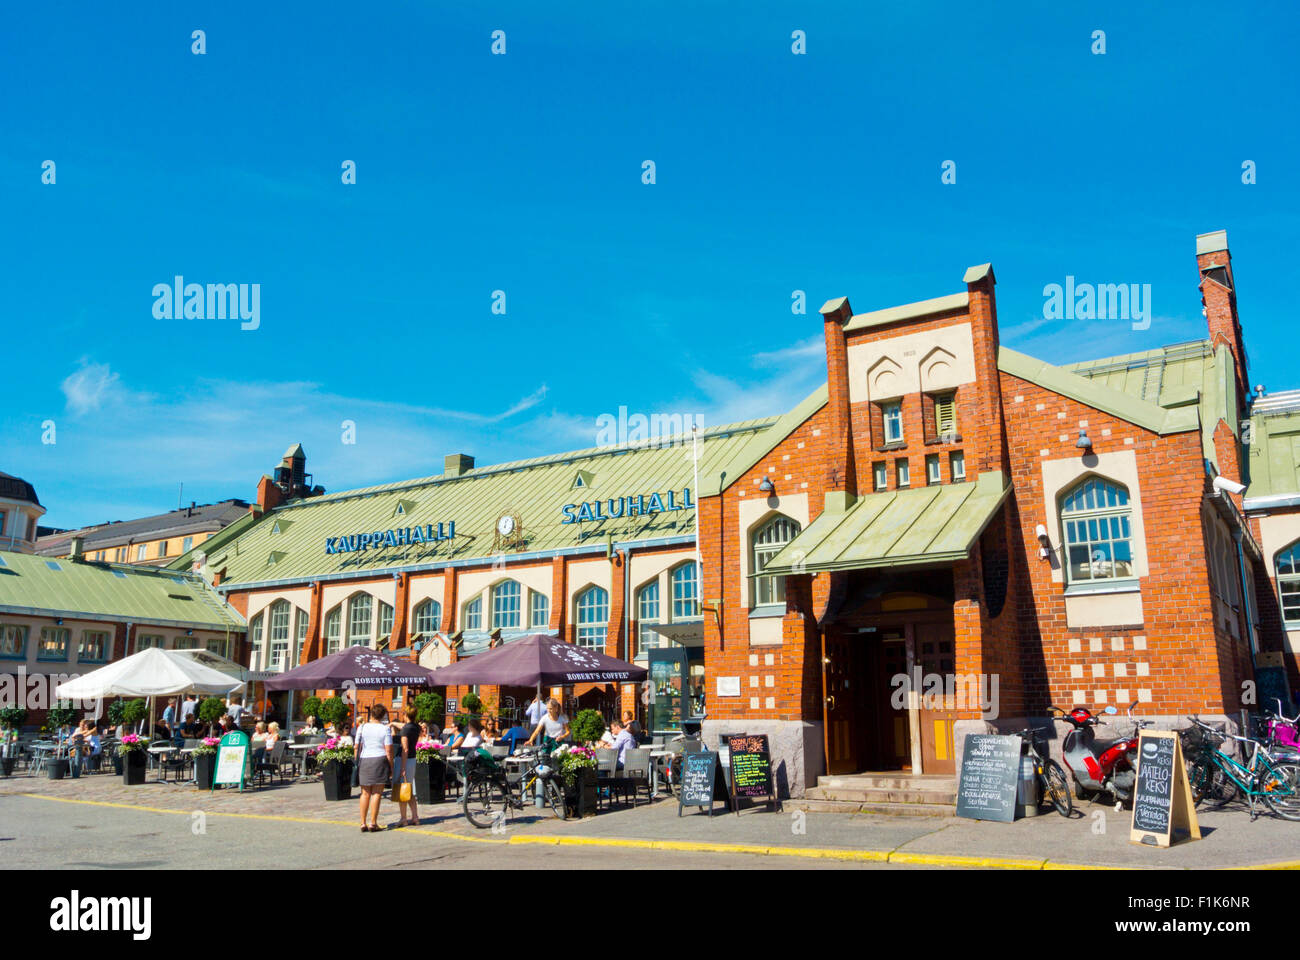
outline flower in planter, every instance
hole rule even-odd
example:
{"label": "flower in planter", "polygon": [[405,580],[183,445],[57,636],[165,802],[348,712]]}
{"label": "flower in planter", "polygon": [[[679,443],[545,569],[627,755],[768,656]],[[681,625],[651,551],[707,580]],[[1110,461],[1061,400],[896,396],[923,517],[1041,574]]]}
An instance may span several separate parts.
{"label": "flower in planter", "polygon": [[200,745],[194,748],[191,756],[196,757],[216,754],[220,742],[220,738],[208,737],[202,740]]}
{"label": "flower in planter", "polygon": [[576,783],[578,771],[585,768],[595,769],[597,765],[595,750],[579,746],[570,747],[564,750],[563,746],[552,755],[559,757],[558,764],[566,786],[573,787]]}
{"label": "flower in planter", "polygon": [[331,737],[317,750],[313,753],[319,766],[331,762],[345,763],[353,761],[355,752],[351,737]]}
{"label": "flower in planter", "polygon": [[117,748],[117,752],[119,756],[125,756],[134,752],[144,750],[148,742],[147,738],[143,738],[135,734],[126,734],[121,739]]}
{"label": "flower in planter", "polygon": [[442,756],[441,752],[442,748],[441,744],[431,740],[419,740],[416,745],[416,759],[417,763],[429,763],[433,758]]}

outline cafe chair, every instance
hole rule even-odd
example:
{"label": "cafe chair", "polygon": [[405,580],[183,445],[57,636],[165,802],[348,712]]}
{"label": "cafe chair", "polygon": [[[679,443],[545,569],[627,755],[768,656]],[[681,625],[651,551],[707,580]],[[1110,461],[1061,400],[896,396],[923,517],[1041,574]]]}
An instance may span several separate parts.
{"label": "cafe chair", "polygon": [[633,807],[635,807],[638,791],[645,789],[648,803],[653,799],[650,774],[651,752],[649,748],[628,749],[624,755],[624,764],[615,782],[617,789],[625,795],[631,793]]}
{"label": "cafe chair", "polygon": [[287,749],[287,740],[278,740],[270,750],[264,752],[261,760],[256,763],[254,770],[255,776],[260,786],[264,777],[272,775],[278,775],[282,783],[285,779],[284,762]]}
{"label": "cafe chair", "polygon": [[595,750],[597,767],[597,804],[598,808],[612,799],[615,791],[618,773],[617,766],[618,750],[607,748],[599,748]]}

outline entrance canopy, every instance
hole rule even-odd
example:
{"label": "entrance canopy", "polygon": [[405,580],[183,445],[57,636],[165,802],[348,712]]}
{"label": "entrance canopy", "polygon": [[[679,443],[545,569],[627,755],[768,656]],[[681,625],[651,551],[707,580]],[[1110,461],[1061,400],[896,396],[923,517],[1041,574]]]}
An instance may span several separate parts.
{"label": "entrance canopy", "polygon": [[892,567],[952,562],[963,560],[1011,490],[999,471],[981,474],[976,481],[870,494],[838,510],[831,500],[823,512],[764,566],[762,575],[784,575],[878,567]]}
{"label": "entrance canopy", "polygon": [[513,686],[564,685],[588,683],[637,682],[646,679],[647,669],[574,644],[570,644],[550,635],[537,634],[525,637],[434,671],[432,683],[439,686],[484,684]]}
{"label": "entrance canopy", "polygon": [[172,695],[192,690],[207,693],[228,693],[243,686],[238,679],[199,662],[181,652],[152,647],[57,686],[56,695],[59,699],[88,700],[111,696],[147,697]]}

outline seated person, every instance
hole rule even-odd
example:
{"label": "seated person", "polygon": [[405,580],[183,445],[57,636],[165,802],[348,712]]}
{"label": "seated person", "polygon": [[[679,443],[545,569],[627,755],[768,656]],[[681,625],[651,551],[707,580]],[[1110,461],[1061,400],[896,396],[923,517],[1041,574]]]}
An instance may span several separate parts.
{"label": "seated person", "polygon": [[632,711],[624,711],[622,720],[624,728],[640,743],[644,735],[644,731],[640,724],[636,721]]}
{"label": "seated person", "polygon": [[280,738],[280,727],[278,722],[272,721],[267,726],[267,730],[265,740],[265,745],[268,750],[276,744]]}
{"label": "seated person", "polygon": [[618,751],[617,758],[617,767],[622,769],[626,752],[630,748],[634,749],[637,745],[635,739],[619,720],[614,720],[611,725],[611,730],[613,734],[612,747]]}
{"label": "seated person", "polygon": [[317,735],[320,732],[318,726],[317,718],[311,715],[307,715],[303,727],[298,731],[298,735],[309,736]]}
{"label": "seated person", "polygon": [[469,751],[477,748],[482,745],[482,727],[480,721],[471,718],[466,729],[452,743],[451,748]]}
{"label": "seated person", "polygon": [[514,753],[519,743],[526,741],[528,737],[528,731],[517,723],[505,731],[504,731],[498,739],[496,743],[508,745],[510,754]]}

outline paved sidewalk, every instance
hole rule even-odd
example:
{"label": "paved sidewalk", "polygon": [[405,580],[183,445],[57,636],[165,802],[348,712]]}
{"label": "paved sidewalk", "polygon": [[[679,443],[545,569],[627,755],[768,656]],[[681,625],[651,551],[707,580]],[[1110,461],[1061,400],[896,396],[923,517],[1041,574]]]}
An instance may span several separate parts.
{"label": "paved sidewalk", "polygon": [[[928,866],[999,866],[1035,869],[1080,866],[1161,868],[1208,868],[1290,864],[1300,867],[1300,825],[1265,814],[1252,823],[1243,806],[1199,814],[1203,839],[1164,850],[1129,843],[1129,813],[1115,813],[1110,806],[1080,803],[1070,821],[1048,812],[1010,824],[977,822],[953,817],[901,817],[840,813],[769,812],[763,807],[746,808],[741,814],[689,812],[679,818],[675,802],[663,799],[651,804],[616,807],[581,821],[559,821],[531,809],[514,813],[504,831],[479,830],[469,825],[454,802],[423,808],[421,833],[468,843],[547,844],[789,856],[792,866],[807,865],[806,857]],[[21,776],[0,780],[0,802],[7,795],[26,795],[58,801],[178,813],[289,821],[332,828],[357,825],[358,801],[327,803],[319,782],[277,784],[242,794],[235,790],[200,791],[191,785],[154,784],[127,788],[117,776],[101,775],[59,781]],[[396,822],[397,806],[385,799],[380,822]],[[62,803],[52,802],[51,817]]]}

